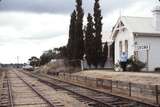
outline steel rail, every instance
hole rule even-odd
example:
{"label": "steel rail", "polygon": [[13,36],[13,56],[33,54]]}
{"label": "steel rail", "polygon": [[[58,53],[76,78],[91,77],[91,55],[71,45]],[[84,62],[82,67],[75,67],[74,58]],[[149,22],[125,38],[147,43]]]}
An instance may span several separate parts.
{"label": "steel rail", "polygon": [[13,98],[11,85],[10,81],[7,74],[8,70],[6,73],[7,82],[8,88],[9,99],[10,107],[14,107]]}
{"label": "steel rail", "polygon": [[[116,95],[118,96],[108,93],[107,93],[97,90],[87,87],[78,85],[65,81],[64,81],[57,79],[49,77],[45,75],[45,76],[43,74],[43,77],[45,77],[49,78],[55,81],[57,81],[68,84],[79,87],[90,90],[100,93],[107,95],[111,95],[111,96],[123,99],[130,101],[131,101],[135,102],[139,104],[148,105],[150,107],[160,107],[160,105],[158,105],[146,102],[142,102],[138,100],[131,99],[124,97],[120,96]],[[63,87],[62,86],[62,88],[63,88]]]}
{"label": "steel rail", "polygon": [[[28,75],[39,79],[39,80],[43,82],[48,83],[52,86],[53,85],[65,90],[66,90],[76,95],[78,95],[84,98],[87,98],[100,104],[100,105],[104,105],[102,106],[104,107],[105,104],[105,107],[107,106],[108,107],[113,107],[113,103],[112,105],[111,102],[107,103],[108,102],[104,102],[98,99],[96,99],[90,96],[84,95],[83,94],[83,93],[76,92],[73,90],[68,89],[55,83],[53,83],[53,81],[49,81],[48,79],[44,78],[44,75],[43,77],[37,76],[36,76],[32,74],[31,75],[27,73]],[[88,88],[79,86],[72,84],[62,81],[55,79],[54,78],[54,82],[56,81],[67,84],[71,86],[74,86],[86,89],[92,91],[100,93],[101,93],[103,92],[97,92],[99,91],[92,90]],[[114,98],[120,98],[125,100],[123,101],[128,101],[129,102],[130,101],[131,103],[131,100],[123,98],[116,96],[111,95],[106,93],[103,93],[104,94],[112,97],[114,101]],[[53,78],[49,78],[52,80],[53,80]],[[134,100],[133,102],[135,102]]]}
{"label": "steel rail", "polygon": [[[71,83],[65,82],[67,81],[63,81],[53,78],[51,78],[47,76],[47,78],[49,78],[55,81],[57,81],[71,85],[86,89],[94,91],[100,93],[107,95],[110,95],[114,97],[119,98],[126,100],[135,102],[139,104],[145,105],[151,107],[159,107],[159,105],[151,104],[149,104],[142,102],[129,99],[118,96],[117,96],[103,92],[100,92],[100,91],[89,88],[82,86],[76,85]],[[43,80],[45,79],[38,76],[36,76],[37,79],[38,77],[40,81],[45,81],[47,84],[47,82],[53,85],[59,86],[61,88],[65,90],[67,90],[67,89],[58,85],[57,84],[52,82],[53,81]],[[103,104],[104,104],[108,106],[113,106],[109,104],[111,103],[108,104],[93,98],[91,98],[85,95],[82,95],[82,96],[90,98],[92,100],[96,100],[94,101],[101,102]],[[74,93],[78,95],[78,93],[74,92],[72,93]],[[68,91],[72,91],[70,90],[68,90]],[[43,77],[45,77],[44,75]],[[33,74],[32,75],[33,77]]]}
{"label": "steel rail", "polygon": [[42,80],[40,79],[41,82],[47,83],[58,87],[62,89],[70,92],[81,97],[89,99],[95,101],[93,102],[100,103],[97,105],[102,105],[99,107],[114,107],[111,105],[103,102],[90,97],[85,95],[83,95],[79,93],[77,93],[73,91],[60,86],[52,83],[53,82]]}
{"label": "steel rail", "polygon": [[[57,81],[62,83],[63,85],[63,83],[74,86],[90,90],[95,92],[104,94],[105,95],[113,96],[113,98],[117,98],[124,99],[124,101],[133,102],[138,103],[136,104],[145,105],[142,107],[159,107],[159,105],[158,105],[147,103],[142,102],[126,98],[122,98],[124,97],[114,95],[107,93],[96,90],[82,86],[77,85],[72,83],[68,83],[68,82],[53,78],[49,77],[45,75],[40,75],[38,76],[34,74],[31,73],[21,72],[29,76],[39,79],[39,80],[48,84],[50,84],[51,87],[53,84],[53,88],[55,86],[59,87],[59,88],[70,92],[76,95],[82,96],[83,98],[87,98],[91,100],[101,104],[102,105],[106,105],[105,107],[107,106],[108,107],[112,107],[114,106],[110,103],[106,103],[100,100],[92,98],[92,97],[85,95],[84,95],[80,93],[78,93],[73,90],[68,89],[62,86],[58,85],[58,83],[54,83]],[[103,107],[105,106],[101,106]],[[114,107],[116,107],[115,105]]]}
{"label": "steel rail", "polygon": [[55,105],[50,101],[43,96],[39,91],[34,88],[33,87],[33,86],[28,83],[16,73],[15,73],[19,79],[20,79],[29,87],[39,96],[41,97],[39,98],[41,98],[46,102],[52,107],[55,107]]}

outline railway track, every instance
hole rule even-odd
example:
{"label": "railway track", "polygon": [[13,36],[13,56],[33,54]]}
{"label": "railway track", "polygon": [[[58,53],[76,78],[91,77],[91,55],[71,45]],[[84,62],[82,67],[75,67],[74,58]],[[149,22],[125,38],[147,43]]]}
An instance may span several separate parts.
{"label": "railway track", "polygon": [[90,105],[96,107],[158,107],[157,105],[151,104],[146,104],[142,102],[134,101],[130,99],[124,98],[117,96],[116,96],[109,94],[104,93],[93,90],[83,87],[82,87],[72,84],[62,81],[58,80],[57,79],[46,76],[37,76],[32,74],[28,74],[31,76],[31,75],[39,79],[40,81],[45,83],[49,85],[58,90],[61,89],[66,90],[70,92],[75,95],[79,96],[80,100],[83,99],[85,99],[90,100],[94,102],[95,103]]}
{"label": "railway track", "polygon": [[[81,98],[78,96],[74,94],[63,89],[57,89],[57,87],[52,87],[46,84],[39,81],[35,78],[29,76],[23,73],[16,70],[12,70],[7,72],[7,76],[5,78],[6,81],[4,86],[7,87],[3,89],[5,89],[5,93],[6,99],[2,102],[5,104],[1,105],[0,106],[1,107],[88,107],[92,105],[94,105],[95,102],[91,100],[85,98]],[[99,106],[95,106],[93,107],[97,107]],[[7,101],[5,102],[4,102],[5,100]],[[67,96],[72,96],[70,97]]]}
{"label": "railway track", "polygon": [[6,107],[10,105],[10,100],[11,100],[13,99],[10,99],[9,90],[9,85],[8,87],[9,82],[8,84],[9,81],[7,79],[6,74],[3,80],[3,85],[1,86],[3,86],[1,90],[2,91],[1,94],[1,99],[0,103],[1,101],[0,106],[2,107]]}
{"label": "railway track", "polygon": [[[5,96],[4,103],[0,106],[7,107],[154,107],[156,106],[152,105],[145,104],[127,99],[103,93],[86,88],[78,86],[61,81],[51,78],[47,76],[39,76],[28,73],[21,72],[16,70],[13,71],[8,71],[7,75],[5,79],[6,81],[4,86],[6,87],[5,90]],[[66,98],[60,101],[55,97],[57,92],[63,93],[65,93],[60,96],[63,97],[67,94],[77,101],[82,102],[80,103],[75,103],[75,105],[68,105],[64,103],[63,102],[69,98]]]}
{"label": "railway track", "polygon": [[3,107],[65,107],[61,103],[46,96],[45,93],[42,92],[40,88],[35,87],[35,86],[32,82],[34,81],[27,81],[28,78],[23,78],[15,72],[9,71],[8,70],[7,75],[5,78],[4,85],[4,97],[2,102],[0,106]]}

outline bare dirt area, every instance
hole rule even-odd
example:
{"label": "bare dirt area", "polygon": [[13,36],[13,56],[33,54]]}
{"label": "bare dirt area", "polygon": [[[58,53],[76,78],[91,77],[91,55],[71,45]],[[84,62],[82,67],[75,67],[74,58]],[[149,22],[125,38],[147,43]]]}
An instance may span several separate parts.
{"label": "bare dirt area", "polygon": [[39,74],[40,73],[45,74],[54,75],[58,73],[69,72],[67,73],[79,72],[81,69],[78,67],[74,68],[76,67],[67,66],[64,62],[63,60],[59,60],[55,62],[51,62],[45,65],[40,67],[41,68],[37,68],[32,72]]}
{"label": "bare dirt area", "polygon": [[99,78],[104,79],[115,80],[129,82],[141,84],[152,85],[160,85],[160,73],[145,73],[129,72],[117,72],[110,70],[86,70],[88,71],[83,71],[78,73],[72,74],[74,75],[85,76],[93,78]]}

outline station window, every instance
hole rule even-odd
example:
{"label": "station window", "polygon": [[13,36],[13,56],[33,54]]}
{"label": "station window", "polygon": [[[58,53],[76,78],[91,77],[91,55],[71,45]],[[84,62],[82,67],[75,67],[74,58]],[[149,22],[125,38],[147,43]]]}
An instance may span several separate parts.
{"label": "station window", "polygon": [[122,41],[120,41],[119,44],[119,49],[120,55],[122,52],[122,47],[123,49],[122,45]]}
{"label": "station window", "polygon": [[125,40],[125,52],[128,53],[128,40]]}

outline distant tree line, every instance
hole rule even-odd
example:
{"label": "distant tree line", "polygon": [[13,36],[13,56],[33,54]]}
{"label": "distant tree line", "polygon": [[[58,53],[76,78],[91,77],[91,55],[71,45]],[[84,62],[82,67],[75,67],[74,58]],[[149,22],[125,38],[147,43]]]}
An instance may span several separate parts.
{"label": "distant tree line", "polygon": [[63,47],[51,49],[44,52],[43,53],[40,57],[40,58],[35,57],[37,56],[32,56],[29,60],[30,65],[35,67],[38,66],[44,65],[48,63],[53,59],[64,59],[67,55],[67,50],[66,46],[63,46]]}

